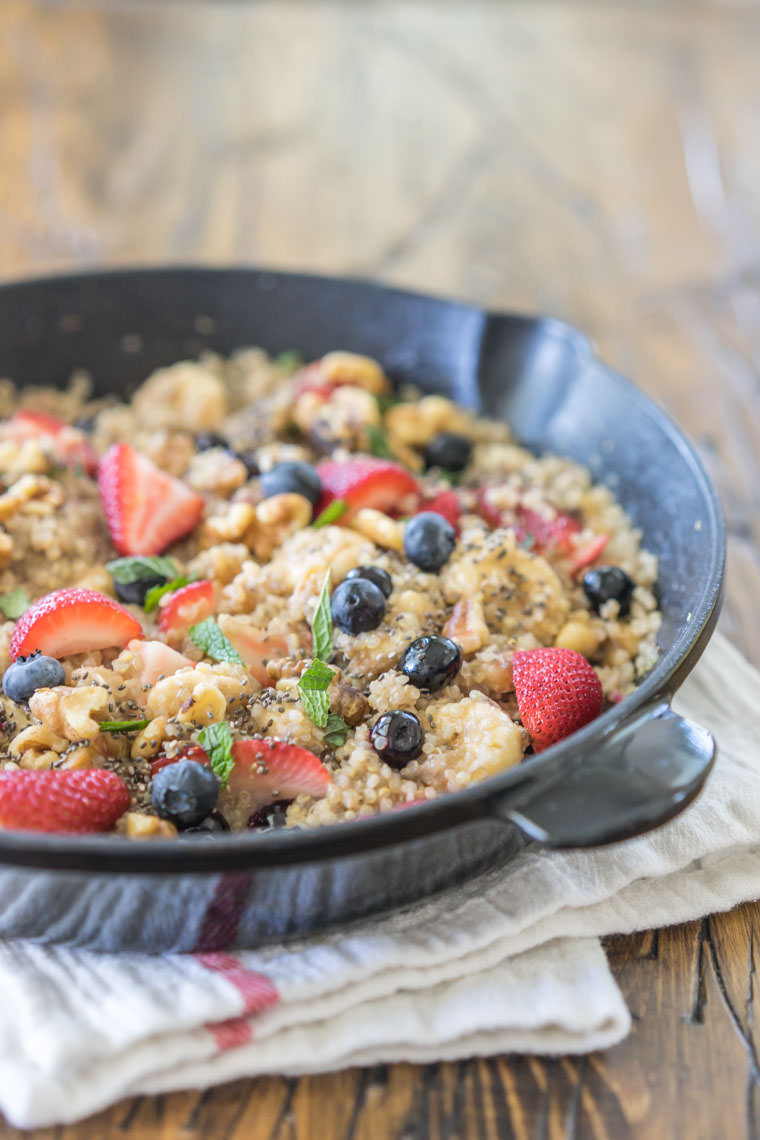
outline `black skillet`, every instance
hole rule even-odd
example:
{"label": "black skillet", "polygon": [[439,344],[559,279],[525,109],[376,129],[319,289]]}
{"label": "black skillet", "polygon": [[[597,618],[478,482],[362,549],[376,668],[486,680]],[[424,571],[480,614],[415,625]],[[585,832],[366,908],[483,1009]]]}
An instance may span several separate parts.
{"label": "black skillet", "polygon": [[253,344],[275,353],[295,347],[310,359],[338,347],[376,356],[392,376],[450,396],[493,417],[506,417],[527,446],[569,456],[589,466],[595,478],[611,486],[660,561],[661,655],[657,666],[634,693],[576,735],[501,776],[417,808],[322,829],[137,843],[111,837],[63,837],[14,832],[0,833],[0,938],[25,937],[104,950],[199,950],[258,945],[408,904],[507,859],[528,840],[555,847],[593,846],[635,836],[672,818],[699,793],[714,760],[714,743],[708,733],[671,712],[668,700],[698,659],[717,621],[724,572],[725,534],[717,496],[693,448],[665,414],[633,386],[597,360],[584,336],[556,320],[486,313],[478,308],[365,283],[254,270],[173,268],[95,273],[0,286],[0,373],[22,384],[62,385],[77,367],[90,371],[97,391],[129,394],[151,370],[209,348],[224,353]]}

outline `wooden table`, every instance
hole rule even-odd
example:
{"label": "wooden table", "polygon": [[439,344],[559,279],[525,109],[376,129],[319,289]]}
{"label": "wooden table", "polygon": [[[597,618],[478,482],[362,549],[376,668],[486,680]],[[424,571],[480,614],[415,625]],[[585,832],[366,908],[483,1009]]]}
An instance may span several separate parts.
{"label": "wooden table", "polygon": [[[760,429],[760,10],[748,3],[447,0],[412,2],[110,3],[98,7],[2,0],[0,19],[0,270],[5,278],[96,263],[240,262],[366,275],[505,308],[553,312],[593,335],[602,355],[663,403],[697,441],[723,495],[730,536],[730,578],[723,627],[758,664]],[[760,909],[751,906],[659,933],[609,940],[609,956],[636,1023],[629,1040],[603,1054],[577,1059],[498,1058],[417,1068],[401,1065],[298,1080],[240,1081],[217,1089],[125,1102],[77,1126],[33,1134],[75,1140],[138,1137],[400,1140],[451,1138],[739,1138],[760,1136],[760,1063],[755,1001]]]}

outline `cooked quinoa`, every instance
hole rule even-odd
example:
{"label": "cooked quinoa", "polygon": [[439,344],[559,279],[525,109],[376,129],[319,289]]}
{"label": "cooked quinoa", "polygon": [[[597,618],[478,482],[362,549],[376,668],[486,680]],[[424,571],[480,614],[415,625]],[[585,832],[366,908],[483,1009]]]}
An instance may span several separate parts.
{"label": "cooked quinoa", "polygon": [[[157,761],[179,760],[209,724],[229,724],[233,740],[285,741],[315,754],[330,775],[322,795],[297,794],[272,812],[238,786],[221,790],[215,812],[233,829],[276,822],[308,827],[374,814],[469,786],[519,763],[531,749],[531,736],[521,722],[512,677],[513,653],[553,646],[580,652],[600,679],[605,706],[631,692],[655,663],[660,616],[654,592],[658,565],[608,488],[593,483],[587,468],[555,455],[534,456],[512,438],[508,425],[482,418],[442,397],[395,390],[377,362],[341,351],[304,365],[250,348],[227,359],[210,355],[159,370],[146,379],[129,403],[89,397],[86,379],[78,375],[66,391],[0,386],[0,606],[23,590],[26,605],[61,588],[82,587],[116,600],[120,595],[108,564],[119,558],[99,490],[94,461],[122,442],[203,497],[202,517],[189,533],[159,553],[172,560],[177,579],[209,583],[213,621],[244,663],[210,658],[187,627],[169,622],[170,591],[151,613],[138,603],[119,602],[141,625],[143,634],[122,645],[63,656],[64,684],[38,690],[25,702],[1,694],[0,769],[111,768],[127,782],[133,803],[118,828],[135,837],[177,834],[171,819],[159,819],[151,792]],[[321,506],[295,490],[267,494],[261,478],[287,460],[318,466],[375,454],[405,471],[410,490],[384,509],[353,507],[327,525],[312,526]],[[298,682],[314,657],[314,614],[329,571],[328,597],[360,566],[386,571],[392,585],[377,626],[353,634],[333,625],[328,694],[331,723],[321,728],[304,701]],[[440,501],[457,503],[457,535],[452,553],[438,569],[425,572],[405,553],[405,530],[417,512]],[[432,692],[401,671],[400,662],[413,641],[434,635],[458,645],[462,661],[450,681]],[[419,754],[405,763],[387,763],[373,743],[373,727],[388,712],[412,713],[423,733]],[[596,567],[617,567],[634,584],[627,608],[614,599],[593,606],[583,576]],[[455,473],[429,460],[446,432],[470,443],[466,466]],[[63,421],[63,434],[18,430],[25,408]],[[0,672],[10,668],[14,619],[0,625]],[[165,646],[158,676],[146,662],[145,644]],[[148,722],[132,731],[103,731],[102,722]]]}

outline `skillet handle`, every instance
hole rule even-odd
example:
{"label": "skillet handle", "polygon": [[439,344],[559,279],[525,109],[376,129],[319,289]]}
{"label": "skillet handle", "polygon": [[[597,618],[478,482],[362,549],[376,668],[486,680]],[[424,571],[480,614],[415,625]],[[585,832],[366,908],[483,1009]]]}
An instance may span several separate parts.
{"label": "skillet handle", "polygon": [[709,732],[674,713],[666,702],[647,706],[603,741],[593,755],[580,755],[558,765],[555,771],[534,782],[524,784],[498,798],[491,808],[499,818],[512,820],[525,835],[546,847],[579,848],[610,843],[639,835],[669,820],[698,795],[715,760],[716,744]]}

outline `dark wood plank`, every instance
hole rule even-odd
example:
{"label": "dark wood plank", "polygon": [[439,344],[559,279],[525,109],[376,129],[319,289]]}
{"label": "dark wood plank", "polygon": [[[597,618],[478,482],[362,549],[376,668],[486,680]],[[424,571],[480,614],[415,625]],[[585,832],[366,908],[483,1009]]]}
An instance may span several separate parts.
{"label": "dark wood plank", "polygon": [[[327,2],[79,4],[4,0],[0,10],[0,275],[7,277],[98,263],[132,264],[156,261],[250,262],[379,276],[399,284],[469,297],[492,306],[552,312],[586,329],[603,355],[667,406],[698,441],[723,495],[730,533],[730,575],[724,627],[759,664],[756,609],[760,588],[760,207],[757,199],[760,11],[752,4],[676,0],[651,6],[625,0],[495,4],[489,0]],[[271,1078],[124,1102],[76,1126],[33,1132],[37,1140],[140,1140],[144,1137],[399,1140],[484,1137],[488,1140],[656,1140],[665,1135],[751,1139],[760,1135],[756,1006],[759,908],[752,905],[698,923],[609,941],[609,958],[636,1020],[631,1038],[603,1055],[572,1059],[494,1058],[423,1067],[400,1065],[294,1080]],[[29,1135],[0,1126],[0,1138]]]}

